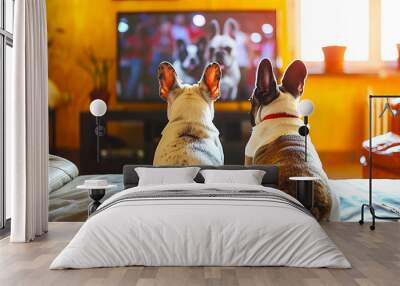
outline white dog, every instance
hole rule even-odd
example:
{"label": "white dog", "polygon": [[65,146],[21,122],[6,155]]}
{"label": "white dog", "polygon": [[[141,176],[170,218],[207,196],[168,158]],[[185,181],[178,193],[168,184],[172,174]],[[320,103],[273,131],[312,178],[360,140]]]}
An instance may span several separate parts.
{"label": "white dog", "polygon": [[235,100],[237,97],[237,91],[241,76],[239,65],[237,59],[235,35],[238,30],[238,24],[234,19],[230,18],[226,20],[224,27],[224,33],[221,35],[219,25],[216,20],[211,20],[211,37],[209,45],[209,61],[216,62],[219,64],[222,70],[221,89],[221,99],[226,100]]}
{"label": "white dog", "polygon": [[162,137],[157,147],[154,158],[153,165],[223,165],[224,161],[223,149],[219,139],[219,132],[212,122],[214,117],[214,101],[217,100],[220,94],[219,84],[221,76],[221,71],[218,63],[211,63],[205,69],[202,78],[197,84],[191,85],[182,85],[172,65],[166,62],[162,62],[158,69],[158,75],[160,87],[160,95],[168,104],[167,109],[168,123],[162,132]]}
{"label": "white dog", "polygon": [[173,64],[178,76],[184,84],[195,84],[200,77],[206,64],[205,53],[206,53],[207,41],[205,38],[201,38],[194,44],[188,44],[181,40],[177,40],[176,45],[177,49],[176,54],[177,59]]}

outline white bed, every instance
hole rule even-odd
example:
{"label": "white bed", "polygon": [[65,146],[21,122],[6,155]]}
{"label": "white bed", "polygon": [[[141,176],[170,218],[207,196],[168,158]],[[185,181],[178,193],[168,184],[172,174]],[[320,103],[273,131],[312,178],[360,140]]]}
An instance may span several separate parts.
{"label": "white bed", "polygon": [[111,197],[102,204],[96,214],[89,218],[69,244],[51,264],[50,269],[110,267],[134,265],[157,266],[202,266],[206,265],[225,266],[277,266],[350,268],[350,264],[341,252],[322,229],[317,221],[302,208],[297,201],[279,190],[262,186],[231,184],[191,184],[134,187],[123,191]]}

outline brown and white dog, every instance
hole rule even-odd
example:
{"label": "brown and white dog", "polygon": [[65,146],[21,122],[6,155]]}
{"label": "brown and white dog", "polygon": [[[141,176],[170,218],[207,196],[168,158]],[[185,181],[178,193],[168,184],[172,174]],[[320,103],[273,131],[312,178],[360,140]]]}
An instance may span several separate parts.
{"label": "brown and white dog", "polygon": [[202,78],[197,84],[191,85],[183,85],[177,75],[172,65],[168,62],[164,62],[159,65],[158,72],[158,76],[160,87],[160,97],[167,101],[168,106],[167,109],[168,123],[162,132],[162,136],[155,153],[153,165],[223,165],[224,161],[223,149],[219,139],[219,132],[213,123],[214,113],[214,102],[220,95],[220,90],[219,86],[221,75],[221,71],[218,63],[211,63],[205,68]]}
{"label": "brown and white dog", "polygon": [[291,63],[283,75],[282,84],[278,86],[271,63],[268,59],[263,59],[260,63],[257,71],[256,86],[251,97],[251,123],[253,127],[251,136],[246,146],[245,155],[245,165],[262,165],[271,164],[279,166],[279,185],[280,189],[295,196],[295,187],[288,177],[293,176],[312,176],[320,178],[314,184],[314,208],[310,211],[319,220],[328,219],[332,206],[332,201],[327,182],[327,178],[318,155],[310,139],[308,143],[308,159],[305,163],[304,137],[298,134],[299,127],[303,125],[297,109],[299,99],[303,92],[305,80],[307,75],[307,70],[303,62],[297,60]]}

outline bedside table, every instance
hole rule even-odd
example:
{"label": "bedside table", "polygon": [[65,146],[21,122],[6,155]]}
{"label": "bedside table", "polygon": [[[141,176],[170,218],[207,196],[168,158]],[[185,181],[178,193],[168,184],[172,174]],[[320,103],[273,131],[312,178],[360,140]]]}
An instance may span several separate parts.
{"label": "bedside table", "polygon": [[86,184],[77,186],[78,189],[84,189],[88,190],[89,197],[93,200],[92,201],[88,207],[88,216],[89,216],[97,210],[97,209],[101,204],[100,200],[104,197],[106,190],[115,187],[115,185],[110,185],[106,184],[101,186],[91,185],[86,183],[86,182],[84,183]]}
{"label": "bedside table", "polygon": [[314,181],[320,180],[316,177],[290,177],[289,180],[297,182],[296,183],[296,196],[297,200],[301,202],[304,206],[306,208],[310,211],[313,207],[314,201]]}

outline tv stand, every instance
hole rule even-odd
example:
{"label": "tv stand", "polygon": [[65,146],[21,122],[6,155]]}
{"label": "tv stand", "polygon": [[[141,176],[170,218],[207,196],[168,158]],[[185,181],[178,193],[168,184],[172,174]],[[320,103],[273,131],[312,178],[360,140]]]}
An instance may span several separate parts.
{"label": "tv stand", "polygon": [[[100,147],[100,164],[96,160],[96,136],[94,131],[96,126],[95,118],[88,112],[81,112],[80,117],[80,174],[87,174],[122,173],[122,165],[131,164],[152,164],[155,150],[161,137],[161,133],[167,122],[166,110],[155,110],[151,111],[108,111],[105,116],[101,118],[103,124],[106,128],[106,136],[101,138]],[[225,158],[225,164],[243,164],[244,160],[244,149],[250,135],[251,127],[248,112],[238,111],[215,111],[214,123],[220,132],[220,139],[223,146]]]}

